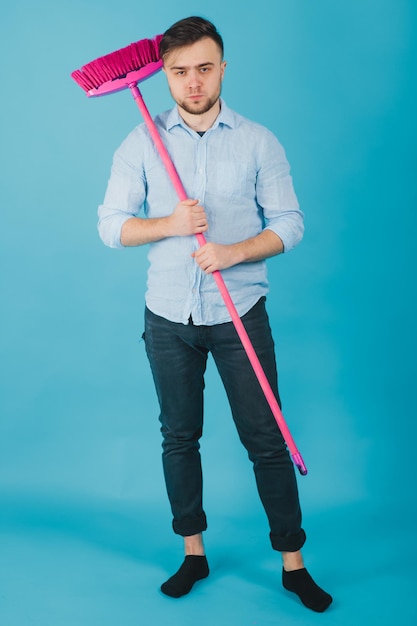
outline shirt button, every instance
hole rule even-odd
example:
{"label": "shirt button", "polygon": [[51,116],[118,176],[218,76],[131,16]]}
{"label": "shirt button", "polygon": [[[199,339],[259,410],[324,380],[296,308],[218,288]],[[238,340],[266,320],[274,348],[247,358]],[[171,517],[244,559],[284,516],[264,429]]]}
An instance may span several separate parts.
{"label": "shirt button", "polygon": [[203,169],[201,168],[200,167],[198,171],[201,175],[203,173]]}

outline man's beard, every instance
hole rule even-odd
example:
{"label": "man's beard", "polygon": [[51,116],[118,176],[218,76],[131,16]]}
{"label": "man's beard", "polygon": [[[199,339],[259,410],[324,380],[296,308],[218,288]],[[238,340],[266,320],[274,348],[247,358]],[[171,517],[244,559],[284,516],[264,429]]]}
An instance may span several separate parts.
{"label": "man's beard", "polygon": [[176,100],[178,106],[188,113],[194,115],[202,115],[211,110],[213,106],[217,103],[220,97],[220,91],[213,97],[209,98],[199,105],[192,106],[188,103],[186,99],[182,101]]}

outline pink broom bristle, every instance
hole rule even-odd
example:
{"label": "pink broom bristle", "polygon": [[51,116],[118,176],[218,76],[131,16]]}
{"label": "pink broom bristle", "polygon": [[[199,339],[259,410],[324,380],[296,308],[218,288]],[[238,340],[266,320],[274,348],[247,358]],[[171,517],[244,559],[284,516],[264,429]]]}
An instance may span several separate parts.
{"label": "pink broom bristle", "polygon": [[96,59],[71,73],[72,78],[87,92],[93,89],[97,89],[106,82],[116,80],[125,76],[130,72],[137,71],[149,64],[160,61],[159,44],[163,35],[158,35],[152,39],[144,39],[133,43],[123,48]]}

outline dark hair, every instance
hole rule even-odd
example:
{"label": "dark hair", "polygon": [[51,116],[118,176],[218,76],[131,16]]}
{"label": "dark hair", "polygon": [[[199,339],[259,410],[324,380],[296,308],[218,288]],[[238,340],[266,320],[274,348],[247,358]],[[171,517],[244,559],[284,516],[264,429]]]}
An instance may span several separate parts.
{"label": "dark hair", "polygon": [[172,25],[169,29],[165,31],[160,42],[160,56],[163,58],[174,49],[190,45],[206,37],[211,38],[218,45],[223,59],[224,47],[222,38],[213,24],[204,18],[193,16],[181,20]]}

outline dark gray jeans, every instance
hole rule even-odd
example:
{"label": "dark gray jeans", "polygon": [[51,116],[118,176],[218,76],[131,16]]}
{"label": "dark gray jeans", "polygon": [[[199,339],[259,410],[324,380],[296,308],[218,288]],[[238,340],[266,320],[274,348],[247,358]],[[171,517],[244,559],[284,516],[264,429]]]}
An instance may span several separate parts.
{"label": "dark gray jeans", "polygon": [[[305,534],[301,526],[301,516],[296,479],[293,464],[278,427],[265,398],[232,322],[211,326],[198,326],[173,323],[145,309],[145,343],[160,406],[160,419],[163,438],[163,465],[167,491],[172,511],[174,532],[183,536],[198,534],[208,528],[202,502],[202,475],[199,440],[202,434],[204,377],[208,354],[212,354],[226,391],[239,436],[253,465],[258,491],[269,521],[272,548],[281,551],[298,551],[305,542]],[[279,402],[274,346],[265,305],[265,297],[241,318],[271,386]]]}

